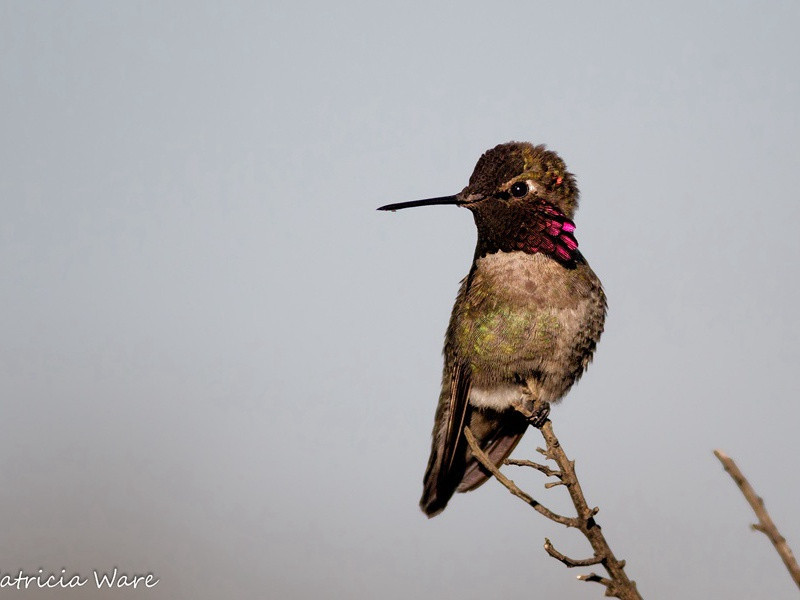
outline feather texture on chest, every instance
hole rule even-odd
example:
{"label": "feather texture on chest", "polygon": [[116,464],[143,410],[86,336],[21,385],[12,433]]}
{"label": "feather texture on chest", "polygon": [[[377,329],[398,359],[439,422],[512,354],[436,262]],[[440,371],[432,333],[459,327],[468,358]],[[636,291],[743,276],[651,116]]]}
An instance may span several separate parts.
{"label": "feather texture on chest", "polygon": [[478,259],[472,272],[462,285],[448,337],[458,359],[470,365],[473,389],[471,400],[474,404],[500,408],[497,404],[508,405],[512,389],[531,384],[543,399],[552,402],[560,398],[580,375],[590,359],[600,334],[605,313],[605,298],[597,278],[582,258],[574,268],[567,268],[544,255],[519,252],[497,252]]}

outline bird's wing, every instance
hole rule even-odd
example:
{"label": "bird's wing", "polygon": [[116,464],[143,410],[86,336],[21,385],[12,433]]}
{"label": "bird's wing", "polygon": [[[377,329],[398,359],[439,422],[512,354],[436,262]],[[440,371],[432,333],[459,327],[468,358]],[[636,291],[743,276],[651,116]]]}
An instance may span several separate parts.
{"label": "bird's wing", "polygon": [[455,361],[449,373],[449,386],[445,380],[436,416],[431,453],[424,480],[424,491],[419,505],[428,516],[433,516],[442,511],[460,483],[464,474],[466,453],[465,449],[466,441],[461,433],[470,413],[468,400],[471,387],[469,365]]}
{"label": "bird's wing", "polygon": [[466,422],[469,403],[468,402],[471,386],[469,374],[469,367],[457,362],[453,370],[451,385],[450,406],[445,439],[443,463],[448,471],[452,470],[459,446],[462,446],[465,440],[461,443],[463,429]]}

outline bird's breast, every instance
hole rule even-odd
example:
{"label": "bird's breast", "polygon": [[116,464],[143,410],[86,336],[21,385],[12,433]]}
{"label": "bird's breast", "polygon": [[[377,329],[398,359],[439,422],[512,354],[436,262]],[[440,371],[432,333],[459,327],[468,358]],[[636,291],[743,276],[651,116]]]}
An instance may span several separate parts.
{"label": "bird's breast", "polygon": [[470,400],[475,404],[493,406],[506,403],[521,380],[537,377],[543,381],[551,381],[552,385],[545,385],[547,400],[552,401],[565,392],[574,380],[575,362],[589,332],[587,325],[605,310],[599,282],[587,265],[583,264],[573,269],[568,269],[546,256],[521,252],[497,252],[478,259],[457,304],[452,342],[457,354],[471,365],[474,392]]}

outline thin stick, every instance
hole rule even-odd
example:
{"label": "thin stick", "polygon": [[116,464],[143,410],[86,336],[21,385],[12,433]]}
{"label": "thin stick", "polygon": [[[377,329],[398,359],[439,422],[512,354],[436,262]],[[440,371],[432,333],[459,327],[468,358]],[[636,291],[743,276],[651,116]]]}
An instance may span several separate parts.
{"label": "thin stick", "polygon": [[556,550],[548,538],[545,538],[544,548],[546,552],[570,568],[581,566],[590,566],[601,563],[602,559],[599,557],[594,557],[587,559],[573,559]]}
{"label": "thin stick", "polygon": [[758,496],[733,459],[718,449],[713,452],[737,485],[757,516],[759,523],[750,527],[765,534],[773,545],[784,563],[796,585],[800,588],[800,567],[784,537],[780,533],[766,509],[762,498]]}
{"label": "thin stick", "polygon": [[599,578],[599,582],[607,587],[607,595],[625,600],[641,600],[635,583],[628,578],[624,570],[625,562],[616,558],[604,536],[600,527],[594,519],[599,509],[595,508],[590,509],[583,493],[582,488],[576,474],[574,461],[569,460],[553,430],[551,420],[546,420],[541,429],[541,433],[547,444],[547,456],[557,463],[562,473],[561,479],[565,484],[577,512],[580,523],[579,527],[592,546],[594,553],[610,576],[610,581]]}
{"label": "thin stick", "polygon": [[530,505],[541,514],[551,520],[569,527],[580,527],[577,519],[565,517],[554,512],[547,508],[523,491],[511,480],[504,476],[479,447],[469,427],[464,427],[464,433],[468,443],[473,453],[483,466],[489,470],[501,484],[505,486],[511,493]]}
{"label": "thin stick", "polygon": [[512,459],[510,458],[505,460],[505,464],[515,466],[526,466],[538,470],[548,476],[558,476],[560,472],[549,467],[532,461],[519,459]]}
{"label": "thin stick", "polygon": [[513,494],[525,501],[546,517],[558,523],[579,529],[590,543],[594,551],[594,556],[586,559],[573,559],[555,550],[549,540],[545,539],[545,549],[549,554],[569,567],[597,565],[602,565],[611,577],[606,579],[595,574],[577,576],[579,580],[601,583],[606,589],[606,596],[618,598],[622,600],[642,600],[636,588],[636,584],[628,578],[624,571],[625,561],[617,560],[594,518],[598,511],[597,507],[590,509],[583,494],[582,489],[575,473],[574,462],[568,459],[552,429],[552,424],[548,418],[541,424],[540,431],[546,442],[547,448],[541,451],[547,458],[553,460],[558,464],[559,470],[544,471],[538,463],[525,464],[522,460],[511,463],[522,466],[530,466],[551,476],[557,477],[563,485],[567,487],[578,517],[570,518],[554,514],[516,486],[514,482],[505,477],[480,448],[468,427],[464,427],[464,433],[473,454],[481,463],[503,485]]}

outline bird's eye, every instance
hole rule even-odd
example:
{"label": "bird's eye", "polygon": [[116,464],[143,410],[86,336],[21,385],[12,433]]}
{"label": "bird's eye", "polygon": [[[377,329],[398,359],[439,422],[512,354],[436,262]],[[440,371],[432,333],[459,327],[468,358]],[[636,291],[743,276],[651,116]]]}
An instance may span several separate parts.
{"label": "bird's eye", "polygon": [[510,191],[511,195],[515,197],[519,198],[523,197],[528,194],[529,190],[528,184],[524,182],[516,182],[511,186]]}

